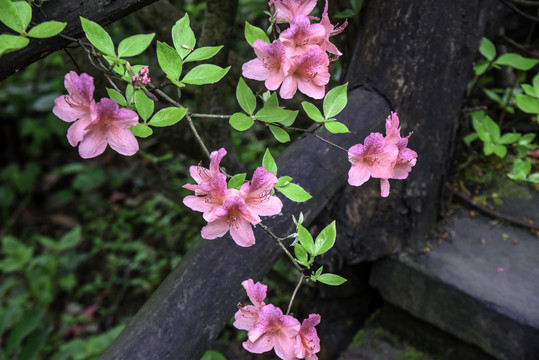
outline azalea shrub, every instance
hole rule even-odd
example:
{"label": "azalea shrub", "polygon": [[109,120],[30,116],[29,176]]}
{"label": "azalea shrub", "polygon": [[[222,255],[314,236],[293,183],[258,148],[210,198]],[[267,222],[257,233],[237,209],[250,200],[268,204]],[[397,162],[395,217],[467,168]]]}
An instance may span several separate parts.
{"label": "azalea shrub", "polygon": [[[290,141],[289,131],[301,131],[318,138],[327,146],[336,146],[351,163],[347,183],[359,187],[371,178],[381,179],[381,196],[388,197],[390,192],[389,180],[402,180],[407,178],[419,155],[407,146],[411,135],[402,137],[397,112],[390,113],[385,121],[386,134],[371,133],[360,143],[346,149],[323,138],[323,130],[336,134],[349,132],[347,126],[335,118],[347,105],[347,84],[329,89],[330,63],[343,55],[329,39],[345,30],[347,21],[340,25],[332,24],[328,15],[329,1],[325,1],[321,18],[310,15],[317,4],[316,0],[269,0],[268,5],[268,32],[245,22],[245,37],[256,57],[242,65],[243,78],[264,82],[265,91],[255,94],[242,77],[237,80],[236,97],[241,110],[233,114],[198,114],[184,106],[180,97],[173,98],[161,90],[163,84],[153,83],[149,72],[162,71],[168,82],[180,92],[183,88],[220,82],[227,75],[230,68],[202,62],[211,58],[221,50],[222,46],[196,47],[196,38],[187,15],[177,21],[171,30],[173,45],[157,42],[155,51],[160,69],[151,69],[145,65],[131,64],[128,59],[145,52],[152,43],[155,34],[139,34],[125,38],[116,46],[107,31],[98,24],[82,17],[80,21],[88,42],[79,42],[92,59],[92,63],[109,81],[112,87],[106,89],[108,96],[96,102],[94,80],[89,74],[71,71],[65,75],[64,83],[67,94],[56,98],[52,112],[60,119],[71,124],[67,132],[67,142],[85,159],[101,156],[107,147],[124,156],[131,156],[139,152],[139,142],[153,134],[153,127],[170,127],[182,120],[186,121],[209,161],[208,168],[201,162],[188,168],[194,183],[184,184],[184,188],[194,193],[183,198],[184,205],[201,214],[206,223],[200,230],[201,237],[210,240],[218,239],[228,233],[240,248],[253,246],[258,241],[275,241],[291,261],[300,276],[286,311],[266,302],[267,286],[248,278],[242,283],[252,305],[238,304],[234,325],[238,330],[246,330],[248,340],[243,343],[244,350],[259,354],[273,350],[280,359],[316,359],[321,344],[315,327],[323,320],[319,314],[311,314],[300,322],[291,312],[297,289],[306,281],[337,286],[347,280],[336,274],[328,273],[316,265],[316,257],[326,254],[337,241],[336,221],[332,222],[314,238],[303,225],[303,213],[294,218],[295,232],[279,237],[263,223],[265,216],[280,216],[283,207],[282,196],[296,202],[308,201],[312,196],[288,175],[279,173],[270,149],[266,149],[260,164],[249,180],[246,173],[229,175],[219,164],[228,152],[225,148],[209,149],[197,131],[196,119],[210,116],[229,120],[230,126],[241,134],[258,122],[265,125],[272,136],[282,143]],[[303,101],[300,106],[312,123],[307,129],[292,127],[299,111],[283,108],[278,99],[292,99],[298,91],[311,99],[323,99],[322,109],[308,101]],[[269,235],[263,239],[256,239],[252,229],[259,226]],[[184,74],[184,65],[191,62],[196,63]],[[158,101],[160,110],[154,111]]]}

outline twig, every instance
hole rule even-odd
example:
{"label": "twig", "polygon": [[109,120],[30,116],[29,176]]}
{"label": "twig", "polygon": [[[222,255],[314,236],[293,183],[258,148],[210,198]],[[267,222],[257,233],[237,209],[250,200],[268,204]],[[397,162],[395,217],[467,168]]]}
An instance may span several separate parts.
{"label": "twig", "polygon": [[472,199],[462,192],[458,191],[454,189],[449,186],[446,187],[455,195],[469,204],[487,215],[492,217],[501,219],[511,223],[518,226],[533,230],[539,231],[539,225],[531,224],[520,220],[497,212],[490,209],[485,206],[478,203]]}
{"label": "twig", "polygon": [[204,114],[194,113],[190,113],[190,116],[193,118],[214,118],[227,119],[231,118],[231,115],[227,115],[209,114]]}
{"label": "twig", "polygon": [[537,1],[519,0],[509,0],[511,1],[518,4],[526,6],[532,6],[539,7],[539,2]]}
{"label": "twig", "polygon": [[539,18],[534,16],[532,16],[519,9],[514,5],[505,0],[498,0],[500,1],[505,5],[515,12],[524,17],[530,20],[534,21],[539,22]]}
{"label": "twig", "polygon": [[258,224],[272,239],[274,239],[281,248],[289,258],[297,269],[303,274],[303,268],[299,265],[291,254],[286,248],[282,242],[284,240],[288,238],[289,237],[281,238],[277,237],[270,229],[261,223]]}
{"label": "twig", "polygon": [[293,302],[296,295],[305,277],[305,276],[302,272],[300,275],[300,278],[292,295],[287,309],[286,315],[288,315],[290,313]]}
{"label": "twig", "polygon": [[341,150],[347,153],[348,153],[348,150],[327,140],[318,135],[314,133],[311,134],[320,140]]}

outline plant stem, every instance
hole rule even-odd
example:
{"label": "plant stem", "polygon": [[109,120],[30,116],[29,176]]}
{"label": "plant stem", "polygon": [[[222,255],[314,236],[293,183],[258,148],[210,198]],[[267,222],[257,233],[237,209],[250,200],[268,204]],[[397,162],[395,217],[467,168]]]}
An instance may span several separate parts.
{"label": "plant stem", "polygon": [[288,237],[283,238],[280,238],[275,235],[270,229],[261,223],[258,224],[272,239],[274,239],[281,248],[292,262],[295,267],[303,274],[303,268],[296,262],[294,258],[291,254],[286,248],[282,242],[283,240],[287,238]]}
{"label": "plant stem", "polygon": [[340,146],[329,141],[314,133],[311,134],[320,140],[341,150],[347,153],[348,153],[348,150]]}
{"label": "plant stem", "polygon": [[300,278],[293,293],[287,309],[286,315],[288,315],[290,312],[293,302],[298,291],[305,277],[305,276],[302,272],[300,275]]}
{"label": "plant stem", "polygon": [[214,118],[227,119],[231,118],[231,115],[227,115],[209,114],[204,114],[194,113],[190,113],[190,116],[193,118],[199,118],[197,117],[204,118]]}

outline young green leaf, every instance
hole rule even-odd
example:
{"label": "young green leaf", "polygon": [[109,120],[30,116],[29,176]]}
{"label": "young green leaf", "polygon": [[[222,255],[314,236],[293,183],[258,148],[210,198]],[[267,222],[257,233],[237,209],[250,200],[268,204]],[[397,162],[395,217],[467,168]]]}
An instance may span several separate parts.
{"label": "young green leaf", "polygon": [[47,21],[39,24],[35,26],[28,32],[28,36],[35,38],[47,38],[52,37],[57,35],[64,30],[67,24],[66,22],[51,21]]}
{"label": "young green leaf", "polygon": [[169,77],[177,81],[181,75],[182,71],[182,60],[179,55],[174,48],[163,42],[157,41],[157,55],[159,64],[161,68],[165,73]]}
{"label": "young green leaf", "polygon": [[521,159],[517,158],[516,158],[513,164],[513,168],[511,172],[507,176],[514,180],[524,180],[530,172],[531,170],[531,162],[530,158]]}
{"label": "young green leaf", "polygon": [[304,248],[301,244],[296,243],[294,246],[294,253],[296,258],[300,264],[305,266],[306,265],[308,261],[308,257],[307,253]]}
{"label": "young green leaf", "polygon": [[154,102],[145,94],[143,90],[140,89],[135,92],[135,103],[138,113],[144,122],[145,122],[150,118],[153,113],[154,109]]}
{"label": "young green leaf", "polygon": [[290,183],[293,179],[292,177],[288,176],[283,176],[279,178],[275,186],[279,186],[281,187],[286,185]]}
{"label": "young green leaf", "polygon": [[314,256],[316,255],[314,251],[314,243],[313,239],[311,235],[306,228],[301,225],[298,225],[298,239],[301,245],[302,245],[306,252]]}
{"label": "young green leaf", "polygon": [[232,127],[233,128],[238,131],[244,131],[248,129],[254,124],[254,120],[249,116],[243,113],[239,112],[238,113],[234,113],[229,120],[229,123]]}
{"label": "young green leaf", "polygon": [[98,24],[90,20],[80,17],[82,27],[88,39],[94,46],[97,49],[103,53],[112,56],[116,56],[113,42],[111,38],[107,32]]}
{"label": "young green leaf", "polygon": [[324,99],[323,104],[324,115],[326,120],[333,117],[339,113],[343,110],[347,103],[347,84],[342,85],[336,87],[327,93]]}
{"label": "young green leaf", "polygon": [[533,97],[539,97],[539,95],[536,90],[535,88],[528,84],[521,84],[521,86],[525,93],[526,94]]}
{"label": "young green leaf", "polygon": [[224,69],[216,65],[210,64],[203,64],[197,66],[189,71],[184,77],[181,81],[187,84],[197,85],[201,85],[214,83],[219,81],[226,75],[230,68],[230,66]]}
{"label": "young green leaf", "polygon": [[336,225],[334,221],[324,228],[317,237],[315,241],[314,248],[315,255],[319,255],[323,254],[333,247],[336,237]]}
{"label": "young green leaf", "polygon": [[480,75],[486,72],[491,64],[489,60],[483,60],[474,65],[473,68],[475,75]]}
{"label": "young green leaf", "polygon": [[303,109],[310,119],[317,122],[324,122],[324,117],[320,111],[316,106],[309,102],[303,100],[302,105]]}
{"label": "young green leaf", "polygon": [[510,66],[517,69],[525,71],[529,70],[535,66],[539,61],[535,59],[527,58],[515,53],[509,53],[501,55],[496,61],[496,64]]}
{"label": "young green leaf", "polygon": [[480,52],[487,60],[492,61],[496,55],[496,49],[493,43],[488,39],[484,37],[483,37],[480,44],[479,50]]}
{"label": "young green leaf", "polygon": [[191,51],[193,51],[196,43],[196,39],[194,34],[190,26],[190,22],[189,17],[186,13],[183,18],[179,19],[173,27],[172,30],[172,34],[174,46],[178,53],[183,60]]}
{"label": "young green leaf", "polygon": [[532,80],[532,84],[535,90],[535,92],[539,97],[539,72],[538,74],[534,76]]}
{"label": "young green leaf", "polygon": [[18,11],[22,26],[22,30],[26,30],[29,24],[32,17],[32,10],[31,6],[28,2],[24,1],[14,1],[13,3],[17,10]]}
{"label": "young green leaf", "polygon": [[65,234],[59,239],[58,244],[57,250],[60,251],[64,251],[74,247],[80,242],[81,238],[81,230],[80,226],[78,226],[73,229]]}
{"label": "young green leaf", "polygon": [[297,111],[292,111],[277,107],[269,107],[265,104],[263,108],[258,111],[254,116],[257,120],[264,122],[276,123],[280,123],[289,119],[292,112],[292,116],[297,116]]}
{"label": "young green leaf", "polygon": [[340,122],[336,121],[329,121],[325,123],[324,122],[324,127],[330,132],[335,134],[340,133],[348,133],[350,132],[346,125]]}
{"label": "young green leaf", "polygon": [[523,112],[533,114],[539,114],[539,103],[537,99],[528,95],[522,94],[519,94],[515,95],[517,105]]}
{"label": "young green leaf", "polygon": [[237,174],[232,177],[228,182],[228,188],[238,189],[242,186],[245,181],[246,177],[246,173],[240,173],[242,174]]}
{"label": "young green leaf", "polygon": [[23,26],[19,12],[17,8],[11,0],[0,0],[0,22],[4,23],[8,27],[17,33],[21,33],[27,28]]}
{"label": "young green leaf", "polygon": [[338,275],[333,274],[329,273],[325,273],[320,275],[317,279],[317,281],[321,282],[328,285],[337,286],[342,284],[347,281],[346,279]]}
{"label": "young green leaf", "polygon": [[317,278],[321,275],[323,270],[323,266],[321,266],[321,267],[317,269],[314,275]]}
{"label": "young green leaf", "polygon": [[245,32],[244,30],[245,37],[250,46],[251,45],[253,44],[255,40],[260,39],[264,41],[270,43],[269,39],[264,30],[261,29],[252,25],[246,21],[245,24]]}
{"label": "young green leaf", "polygon": [[236,97],[240,106],[247,114],[252,115],[256,107],[256,97],[252,92],[241,76],[236,89]]}
{"label": "young green leaf", "polygon": [[493,147],[493,151],[498,157],[503,158],[504,158],[507,153],[507,148],[503,145],[499,144],[495,144]]}
{"label": "young green leaf", "polygon": [[151,119],[148,124],[155,127],[164,127],[173,125],[180,121],[185,115],[187,111],[187,108],[168,107],[161,110],[154,115]]}
{"label": "young green leaf", "polygon": [[129,57],[138,55],[145,51],[152,41],[156,33],[152,33],[150,34],[140,34],[131,36],[121,41],[118,47],[118,57]]}
{"label": "young green leaf", "polygon": [[107,93],[110,98],[117,102],[120,106],[124,106],[124,108],[127,104],[125,97],[119,92],[116,90],[110,88],[106,88]]}
{"label": "young green leaf", "polygon": [[[264,102],[264,107],[269,108],[278,108],[279,106],[278,102],[277,93],[276,92],[270,93],[272,92],[268,91],[261,95]],[[264,97],[268,94],[270,94],[266,97],[268,98]]]}
{"label": "young green leaf", "polygon": [[285,126],[290,126],[293,124],[297,117],[299,111],[295,110],[297,111],[286,110],[287,114],[284,118],[282,118],[277,122]]}
{"label": "young green leaf", "polygon": [[146,138],[153,134],[153,131],[148,125],[140,123],[135,126],[131,127],[130,126],[130,131],[136,136],[142,138]]}
{"label": "young green leaf", "polygon": [[292,183],[288,183],[287,185],[275,187],[276,190],[280,192],[288,198],[293,201],[298,202],[303,202],[308,200],[313,197],[300,186],[296,184]]}
{"label": "young green leaf", "polygon": [[502,144],[509,144],[517,142],[520,139],[521,135],[520,133],[505,133],[500,139],[499,143]]}
{"label": "young green leaf", "polygon": [[277,175],[277,166],[275,161],[268,148],[266,148],[266,150],[264,154],[262,162],[262,166],[268,171],[274,173],[272,174]]}
{"label": "young green leaf", "polygon": [[184,62],[190,62],[206,60],[212,57],[220,51],[220,49],[224,46],[220,45],[222,46],[203,47],[196,49],[192,52],[185,58]]}
{"label": "young green leaf", "polygon": [[21,36],[6,34],[0,34],[0,56],[4,54],[12,52],[21,49],[25,47],[29,44],[29,39]]}
{"label": "young green leaf", "polygon": [[290,137],[288,133],[283,129],[275,126],[274,125],[270,125],[268,126],[273,135],[279,142],[284,143],[290,141]]}

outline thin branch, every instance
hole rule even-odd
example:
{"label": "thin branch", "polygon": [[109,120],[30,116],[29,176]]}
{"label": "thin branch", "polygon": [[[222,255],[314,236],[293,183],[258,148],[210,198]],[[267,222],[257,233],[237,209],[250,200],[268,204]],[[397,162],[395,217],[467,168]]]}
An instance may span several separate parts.
{"label": "thin branch", "polygon": [[348,150],[327,140],[320,136],[314,133],[311,134],[320,140],[341,150],[347,153],[348,153]]}
{"label": "thin branch", "polygon": [[193,118],[214,118],[227,119],[231,118],[231,115],[227,115],[209,114],[191,113],[190,112],[190,116]]}
{"label": "thin branch", "polygon": [[286,248],[282,242],[283,240],[288,238],[289,237],[281,238],[277,237],[270,229],[261,223],[258,224],[272,239],[274,239],[281,248],[289,258],[297,269],[303,274],[303,268],[299,265],[291,254]]}
{"label": "thin branch", "polygon": [[518,4],[526,6],[532,6],[539,7],[539,2],[537,1],[519,0],[509,0],[511,1]]}
{"label": "thin branch", "polygon": [[293,293],[288,306],[286,314],[287,315],[290,313],[293,302],[298,291],[305,277],[305,276],[302,272],[300,275],[300,278]]}
{"label": "thin branch", "polygon": [[515,12],[524,17],[530,20],[534,21],[539,22],[539,18],[534,16],[532,16],[521,10],[514,5],[505,0],[498,0],[500,1],[505,5]]}

